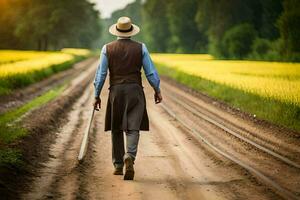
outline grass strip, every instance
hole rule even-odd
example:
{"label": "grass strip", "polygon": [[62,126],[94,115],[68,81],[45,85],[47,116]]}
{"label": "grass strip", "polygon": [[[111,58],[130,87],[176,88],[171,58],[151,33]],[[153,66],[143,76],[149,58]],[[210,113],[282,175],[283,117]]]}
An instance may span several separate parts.
{"label": "grass strip", "polygon": [[22,106],[18,108],[12,110],[0,115],[0,166],[4,166],[11,165],[15,166],[17,165],[21,165],[22,161],[21,160],[21,154],[19,150],[8,147],[9,144],[29,134],[29,132],[24,128],[22,126],[20,121],[15,121],[31,110],[39,107],[45,104],[60,95],[67,85],[65,84],[62,85],[48,91],[42,95],[36,98]]}
{"label": "grass strip", "polygon": [[19,168],[23,166],[24,164],[22,160],[22,154],[20,150],[9,148],[3,148],[5,149],[0,149],[0,167],[13,166]]}
{"label": "grass strip", "polygon": [[157,68],[160,74],[167,76],[197,91],[199,91],[210,96],[223,101],[227,103],[235,108],[238,108],[245,112],[250,113],[257,116],[257,118],[263,119],[279,125],[284,126],[296,131],[300,131],[300,107],[293,104],[281,102],[270,98],[266,98],[241,90],[232,88],[228,86],[204,79],[198,76],[188,74],[181,71],[177,69],[171,68],[161,64],[156,63]]}

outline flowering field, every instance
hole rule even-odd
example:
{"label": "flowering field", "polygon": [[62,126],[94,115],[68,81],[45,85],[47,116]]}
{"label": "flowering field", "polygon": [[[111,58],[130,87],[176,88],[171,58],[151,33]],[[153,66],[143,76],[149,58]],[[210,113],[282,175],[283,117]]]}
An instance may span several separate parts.
{"label": "flowering field", "polygon": [[285,63],[271,62],[249,61],[214,60],[208,55],[199,55],[153,54],[152,57],[154,62],[186,73],[192,75],[198,76],[202,78],[234,88],[262,96],[263,97],[275,99],[280,101],[294,104],[300,106],[300,63]]}
{"label": "flowering field", "polygon": [[172,78],[181,83],[210,96],[221,100],[236,108],[238,108],[261,119],[267,120],[280,125],[288,127],[295,130],[300,131],[300,63],[294,63],[264,62],[257,61],[215,60],[210,55],[194,55],[172,54],[152,54],[152,58],[161,74]]}
{"label": "flowering field", "polygon": [[0,53],[0,65],[4,64],[9,63],[31,59],[42,57],[47,55],[50,53],[44,52],[31,51],[27,51],[9,50],[1,50]]}
{"label": "flowering field", "polygon": [[0,53],[0,95],[9,93],[13,89],[21,87],[37,81],[54,73],[65,69],[71,66],[71,64],[77,61],[82,58],[89,56],[92,53],[88,50],[84,49],[62,49],[61,51],[51,52],[25,51],[1,50]]}

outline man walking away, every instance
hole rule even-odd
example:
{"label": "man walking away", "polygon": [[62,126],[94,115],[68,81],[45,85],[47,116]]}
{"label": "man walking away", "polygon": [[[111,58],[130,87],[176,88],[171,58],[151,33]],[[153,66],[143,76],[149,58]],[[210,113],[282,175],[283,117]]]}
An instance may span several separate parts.
{"label": "man walking away", "polygon": [[[145,44],[131,40],[131,36],[136,35],[140,30],[138,26],[132,23],[129,17],[120,17],[118,21],[109,28],[109,32],[113,35],[117,36],[117,40],[104,45],[101,52],[100,63],[96,73],[94,82],[95,90],[95,94],[94,109],[98,110],[101,106],[100,94],[109,69],[109,83],[110,83],[105,120],[105,131],[111,130],[112,146],[112,160],[114,167],[113,175],[123,175],[123,167],[125,163],[125,171],[124,180],[133,180],[134,176],[134,162],[136,158],[138,146],[140,130],[149,131],[149,123],[146,105],[146,101],[143,89],[141,75],[141,68],[143,68],[148,81],[154,90],[154,97],[155,103],[160,103],[162,100],[160,89],[160,80],[157,72],[152,62],[148,51]],[[126,154],[124,148],[124,141],[123,132],[126,132]]]}

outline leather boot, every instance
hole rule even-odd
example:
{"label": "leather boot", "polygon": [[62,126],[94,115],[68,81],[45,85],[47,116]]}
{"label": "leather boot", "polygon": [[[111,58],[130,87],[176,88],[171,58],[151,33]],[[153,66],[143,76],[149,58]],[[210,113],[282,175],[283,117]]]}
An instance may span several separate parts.
{"label": "leather boot", "polygon": [[131,157],[128,157],[124,160],[125,164],[125,171],[124,180],[133,180],[134,176],[134,173],[133,160]]}
{"label": "leather boot", "polygon": [[116,175],[123,175],[123,166],[122,168],[118,167],[115,167],[113,174]]}

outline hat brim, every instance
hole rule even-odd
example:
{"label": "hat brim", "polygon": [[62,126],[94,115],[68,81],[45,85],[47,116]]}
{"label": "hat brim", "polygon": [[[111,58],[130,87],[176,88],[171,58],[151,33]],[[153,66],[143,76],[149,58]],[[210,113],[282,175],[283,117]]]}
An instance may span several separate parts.
{"label": "hat brim", "polygon": [[137,25],[133,24],[132,23],[133,29],[129,32],[122,32],[118,31],[116,27],[118,25],[114,24],[110,26],[109,31],[111,34],[116,36],[123,37],[128,37],[133,36],[139,33],[140,32],[140,28]]}

